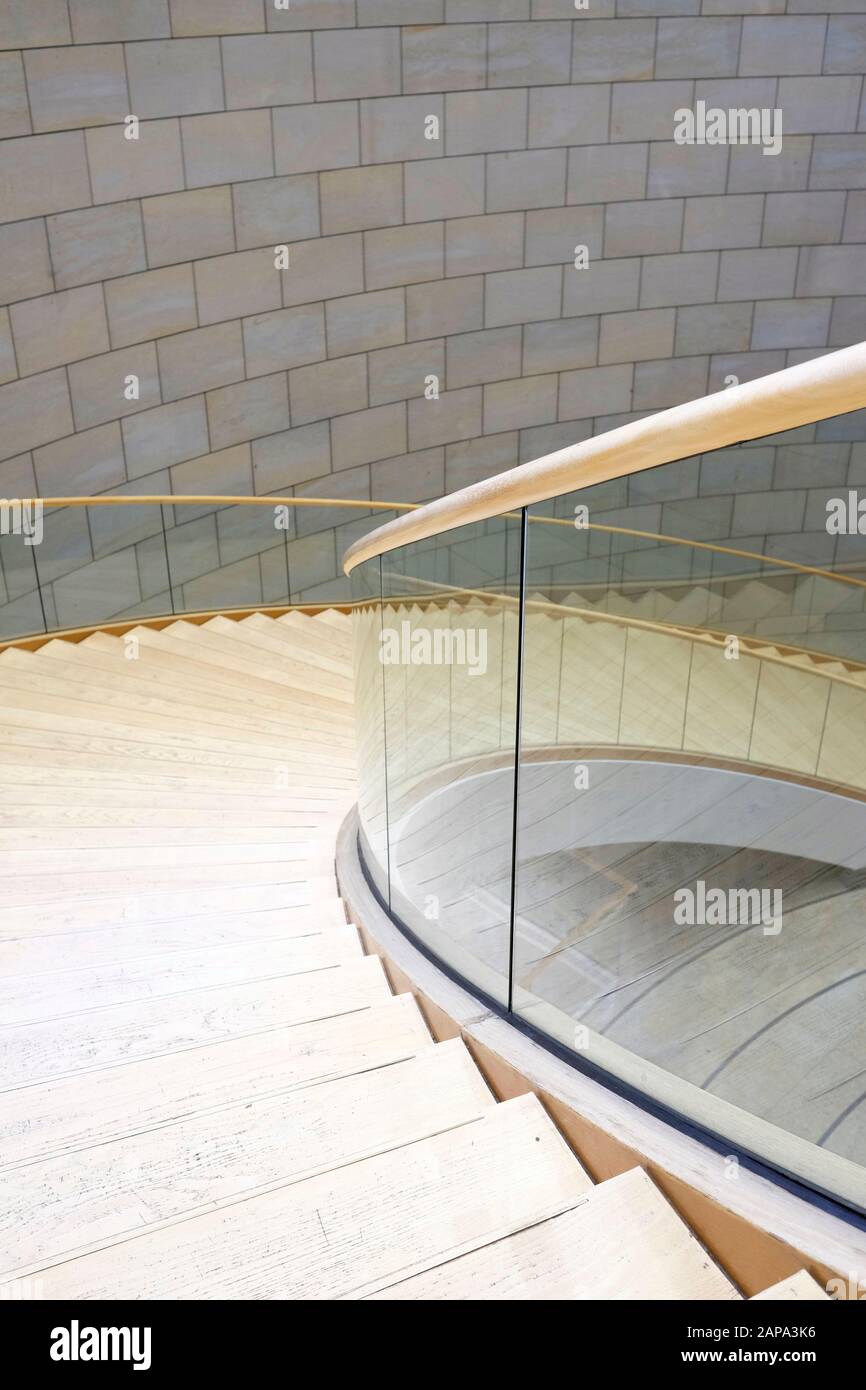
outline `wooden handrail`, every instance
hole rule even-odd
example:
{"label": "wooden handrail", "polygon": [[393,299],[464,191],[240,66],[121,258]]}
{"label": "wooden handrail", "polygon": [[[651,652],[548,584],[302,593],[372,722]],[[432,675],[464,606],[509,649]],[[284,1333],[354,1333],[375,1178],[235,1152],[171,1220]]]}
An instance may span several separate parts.
{"label": "wooden handrail", "polygon": [[129,495],[25,498],[5,499],[32,505],[38,502],[44,507],[78,507],[159,504],[169,505],[210,504],[263,506],[272,507],[276,505],[341,507],[371,510],[394,510],[405,511],[417,509],[420,504],[360,499],[232,495]]}
{"label": "wooden handrail", "polygon": [[[278,505],[336,507],[391,511],[396,510],[406,513],[425,511],[436,503],[427,504],[357,499],[234,495],[138,495],[127,494],[89,496],[0,499],[0,505],[11,502],[31,506],[39,502],[43,507],[75,507],[143,505],[227,505],[273,506]],[[866,587],[866,581],[846,574],[716,543],[600,523],[589,522],[584,529],[654,540],[662,544],[672,544],[755,561],[760,567],[769,566],[815,576],[857,587]],[[573,528],[574,522],[570,519],[530,514],[529,523]],[[348,565],[349,555],[364,542],[360,541],[347,552],[345,572],[350,573],[360,558]],[[367,540],[386,533],[394,522],[371,533]],[[518,512],[506,512],[501,514],[517,520]],[[507,479],[508,473],[497,476]]]}
{"label": "wooden handrail", "polygon": [[355,542],[344,556],[344,573],[349,574],[359,563],[406,544],[538,503],[577,489],[629,475],[666,463],[745,441],[771,435],[866,406],[866,342],[830,354],[668,409],[537,459],[443,497],[381,527]]}

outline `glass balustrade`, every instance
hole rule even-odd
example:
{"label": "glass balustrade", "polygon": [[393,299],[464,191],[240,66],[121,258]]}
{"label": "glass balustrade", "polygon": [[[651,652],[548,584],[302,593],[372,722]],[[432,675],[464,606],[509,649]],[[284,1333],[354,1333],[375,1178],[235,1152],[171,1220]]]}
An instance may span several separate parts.
{"label": "glass balustrade", "polygon": [[[866,1211],[866,577],[866,411],[586,487],[510,516],[456,530],[385,553],[354,572],[360,684],[370,708],[360,726],[362,851],[370,874],[396,920],[430,953],[527,1030],[550,1040],[579,1066],[719,1140],[720,1152],[757,1160],[847,1205]],[[470,660],[484,649],[487,666],[473,675]]]}
{"label": "glass balustrade", "polygon": [[301,604],[348,603],[351,588],[341,569],[341,556],[352,541],[397,515],[392,509],[373,508],[362,500],[326,500],[321,504],[278,502],[264,504],[200,502],[177,497],[168,502],[78,501],[73,505],[7,501],[2,508],[3,526],[0,535],[0,640],[132,619],[203,611]]}

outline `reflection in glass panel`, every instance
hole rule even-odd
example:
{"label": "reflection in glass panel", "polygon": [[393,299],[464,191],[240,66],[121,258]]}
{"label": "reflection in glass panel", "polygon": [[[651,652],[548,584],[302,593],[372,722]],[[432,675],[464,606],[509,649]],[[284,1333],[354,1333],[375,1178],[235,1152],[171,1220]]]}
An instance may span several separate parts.
{"label": "reflection in glass panel", "polygon": [[515,903],[514,1005],[522,1017],[640,1090],[817,1186],[866,1207],[866,953],[862,927],[866,891],[866,536],[832,534],[826,525],[830,496],[845,495],[863,461],[863,420],[847,416],[844,429],[832,422],[670,465],[564,496],[533,510],[527,530],[525,644]]}
{"label": "reflection in glass panel", "polygon": [[384,677],[391,905],[394,914],[439,956],[501,1002],[507,1002],[512,854],[520,537],[521,523],[517,517],[466,527],[403,548],[382,558],[383,603],[381,649]]}
{"label": "reflection in glass panel", "polygon": [[34,530],[31,536],[11,530],[11,525],[6,534],[0,535],[0,639],[7,640],[45,630],[45,621],[39,589],[35,558],[36,544],[29,544],[38,540],[38,530]]}
{"label": "reflection in glass panel", "polygon": [[165,507],[168,562],[174,612],[189,612],[228,608],[244,608],[289,602],[288,543],[295,522],[290,512],[277,514],[277,507],[239,504],[224,506],[182,504]]}
{"label": "reflection in glass panel", "polygon": [[357,566],[351,575],[355,693],[355,721],[358,764],[358,810],[362,852],[366,866],[381,897],[387,902],[389,898],[387,802],[387,765],[385,745],[383,666],[380,660],[381,606],[381,561],[376,557]]}
{"label": "reflection in glass panel", "polygon": [[114,620],[157,615],[171,610],[161,513],[159,505],[129,505],[46,508],[44,515],[44,538],[36,553],[36,562],[49,628],[75,628]]}

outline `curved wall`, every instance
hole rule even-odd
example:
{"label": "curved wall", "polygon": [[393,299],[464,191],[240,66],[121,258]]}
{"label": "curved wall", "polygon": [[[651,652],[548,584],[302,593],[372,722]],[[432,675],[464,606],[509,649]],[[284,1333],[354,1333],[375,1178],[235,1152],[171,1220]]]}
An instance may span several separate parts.
{"label": "curved wall", "polygon": [[[646,412],[866,337],[866,106],[863,101],[866,28],[861,0],[635,0],[516,0],[289,0],[121,0],[3,0],[0,32],[0,493],[10,496],[139,492],[277,492],[424,500]],[[716,106],[781,108],[785,140],[775,157],[754,146],[683,146],[673,143],[674,111],[703,101]],[[340,597],[339,555],[360,528],[381,521],[302,515],[287,552],[293,598]],[[49,597],[49,624],[73,609],[63,585],[119,547],[70,511]],[[148,578],[139,553],[126,549],[125,608],[156,601],[165,577]],[[197,534],[189,592],[222,564],[216,518]],[[246,602],[267,594],[260,554],[237,561]],[[289,269],[274,268],[274,245],[290,245]],[[590,269],[573,267],[575,245],[588,247]],[[123,120],[139,117],[139,140],[125,139]],[[440,399],[424,399],[428,377],[439,378]],[[130,374],[140,379],[138,400],[123,395]],[[4,571],[4,601],[15,597],[15,576]]]}

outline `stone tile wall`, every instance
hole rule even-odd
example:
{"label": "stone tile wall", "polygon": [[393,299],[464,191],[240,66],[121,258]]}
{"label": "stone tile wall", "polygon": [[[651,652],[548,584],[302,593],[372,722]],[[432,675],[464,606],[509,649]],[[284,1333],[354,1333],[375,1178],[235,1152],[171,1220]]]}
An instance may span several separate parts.
{"label": "stone tile wall", "polygon": [[[631,418],[866,337],[866,0],[589,0],[585,11],[569,0],[289,0],[98,0],[4,0],[0,10],[0,492],[8,496],[172,491],[271,492],[425,500]],[[123,550],[125,529],[67,521],[68,554],[55,556],[46,618],[66,623],[111,590],[125,611],[165,606],[169,577],[180,602],[224,601],[226,570],[244,601],[276,593],[273,536],[240,554],[221,539],[218,520],[191,519],[176,543],[174,573],[155,563],[163,522],[154,516],[150,532]],[[374,520],[315,509],[280,549],[294,597],[339,596],[339,557],[348,540]],[[771,157],[755,146],[675,145],[674,111],[697,105],[782,109],[783,150]],[[15,602],[31,605],[27,565],[9,558],[0,547],[8,622]],[[289,246],[289,269],[275,268],[274,246]],[[589,268],[575,269],[575,246],[586,246]],[[139,118],[138,140],[124,138],[129,115]],[[438,378],[439,400],[424,399],[430,376]],[[123,394],[129,376],[139,378],[136,398]]]}

